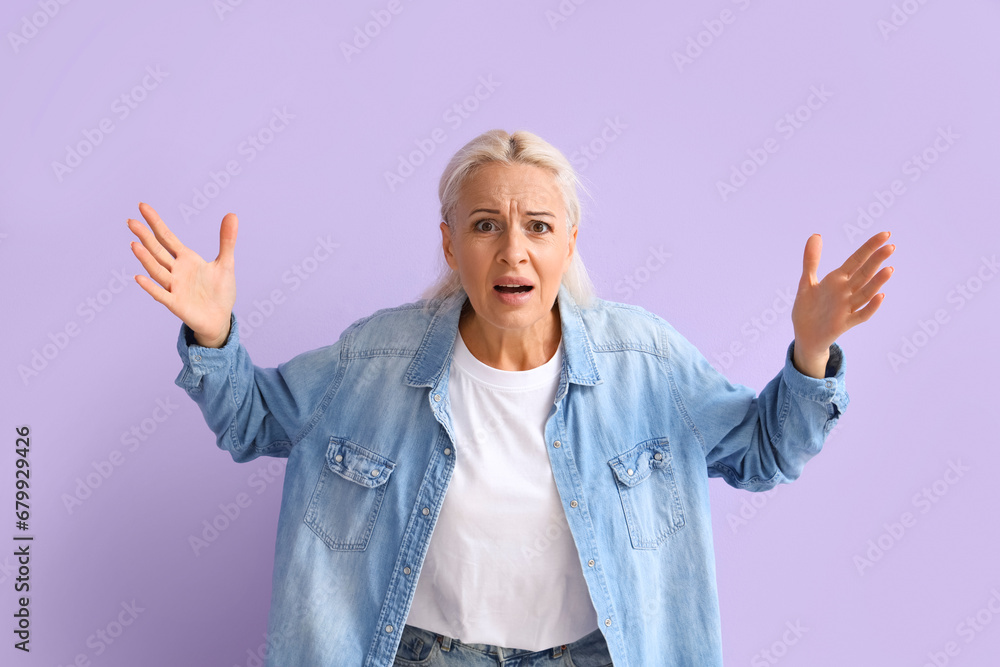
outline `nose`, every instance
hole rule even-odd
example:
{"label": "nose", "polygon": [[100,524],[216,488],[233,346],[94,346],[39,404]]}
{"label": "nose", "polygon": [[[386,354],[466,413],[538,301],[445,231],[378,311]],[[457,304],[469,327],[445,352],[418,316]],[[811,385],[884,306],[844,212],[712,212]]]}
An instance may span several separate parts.
{"label": "nose", "polygon": [[501,246],[498,255],[498,260],[506,263],[512,266],[527,261],[526,242],[523,231],[516,225],[509,225],[507,230],[501,236]]}

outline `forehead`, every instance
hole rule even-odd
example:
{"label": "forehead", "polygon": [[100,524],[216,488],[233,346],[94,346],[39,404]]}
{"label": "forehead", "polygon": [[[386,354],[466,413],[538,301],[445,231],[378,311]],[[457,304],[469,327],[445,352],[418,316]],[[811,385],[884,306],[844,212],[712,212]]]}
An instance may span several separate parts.
{"label": "forehead", "polygon": [[561,207],[562,194],[551,171],[536,166],[523,164],[509,165],[498,163],[492,163],[481,166],[463,185],[459,197],[462,207],[478,206],[484,203],[497,203],[515,200],[523,207],[540,206]]}

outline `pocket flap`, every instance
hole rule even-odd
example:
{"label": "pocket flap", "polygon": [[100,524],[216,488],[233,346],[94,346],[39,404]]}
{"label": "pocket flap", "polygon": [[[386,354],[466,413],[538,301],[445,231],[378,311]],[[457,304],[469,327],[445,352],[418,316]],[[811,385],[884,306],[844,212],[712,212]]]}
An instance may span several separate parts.
{"label": "pocket flap", "polygon": [[635,486],[646,479],[654,469],[669,465],[670,457],[667,437],[649,439],[637,445],[628,451],[612,459],[608,462],[620,483],[630,487]]}
{"label": "pocket flap", "polygon": [[372,488],[378,487],[386,482],[395,466],[394,462],[345,438],[331,437],[326,458],[328,467],[342,477],[353,482]]}

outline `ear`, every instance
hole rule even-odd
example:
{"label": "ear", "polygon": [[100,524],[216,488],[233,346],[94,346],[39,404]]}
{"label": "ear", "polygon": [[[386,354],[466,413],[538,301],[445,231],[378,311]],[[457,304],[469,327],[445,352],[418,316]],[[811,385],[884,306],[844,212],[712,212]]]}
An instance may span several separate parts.
{"label": "ear", "polygon": [[569,266],[575,252],[576,239],[578,230],[578,226],[574,226],[571,230],[569,242],[569,246],[568,253],[565,264],[565,268],[568,269]]}
{"label": "ear", "polygon": [[451,235],[451,229],[446,222],[442,221],[440,224],[440,228],[442,235],[442,247],[445,259],[448,264],[452,269],[457,271],[457,262],[454,256]]}

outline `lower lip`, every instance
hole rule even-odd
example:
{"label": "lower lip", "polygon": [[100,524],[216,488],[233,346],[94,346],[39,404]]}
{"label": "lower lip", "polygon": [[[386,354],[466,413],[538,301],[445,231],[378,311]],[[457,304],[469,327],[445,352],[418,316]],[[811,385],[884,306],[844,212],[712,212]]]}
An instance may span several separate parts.
{"label": "lower lip", "polygon": [[534,289],[529,290],[525,292],[515,293],[506,293],[493,289],[494,293],[501,302],[507,305],[515,306],[527,303],[530,299]]}

